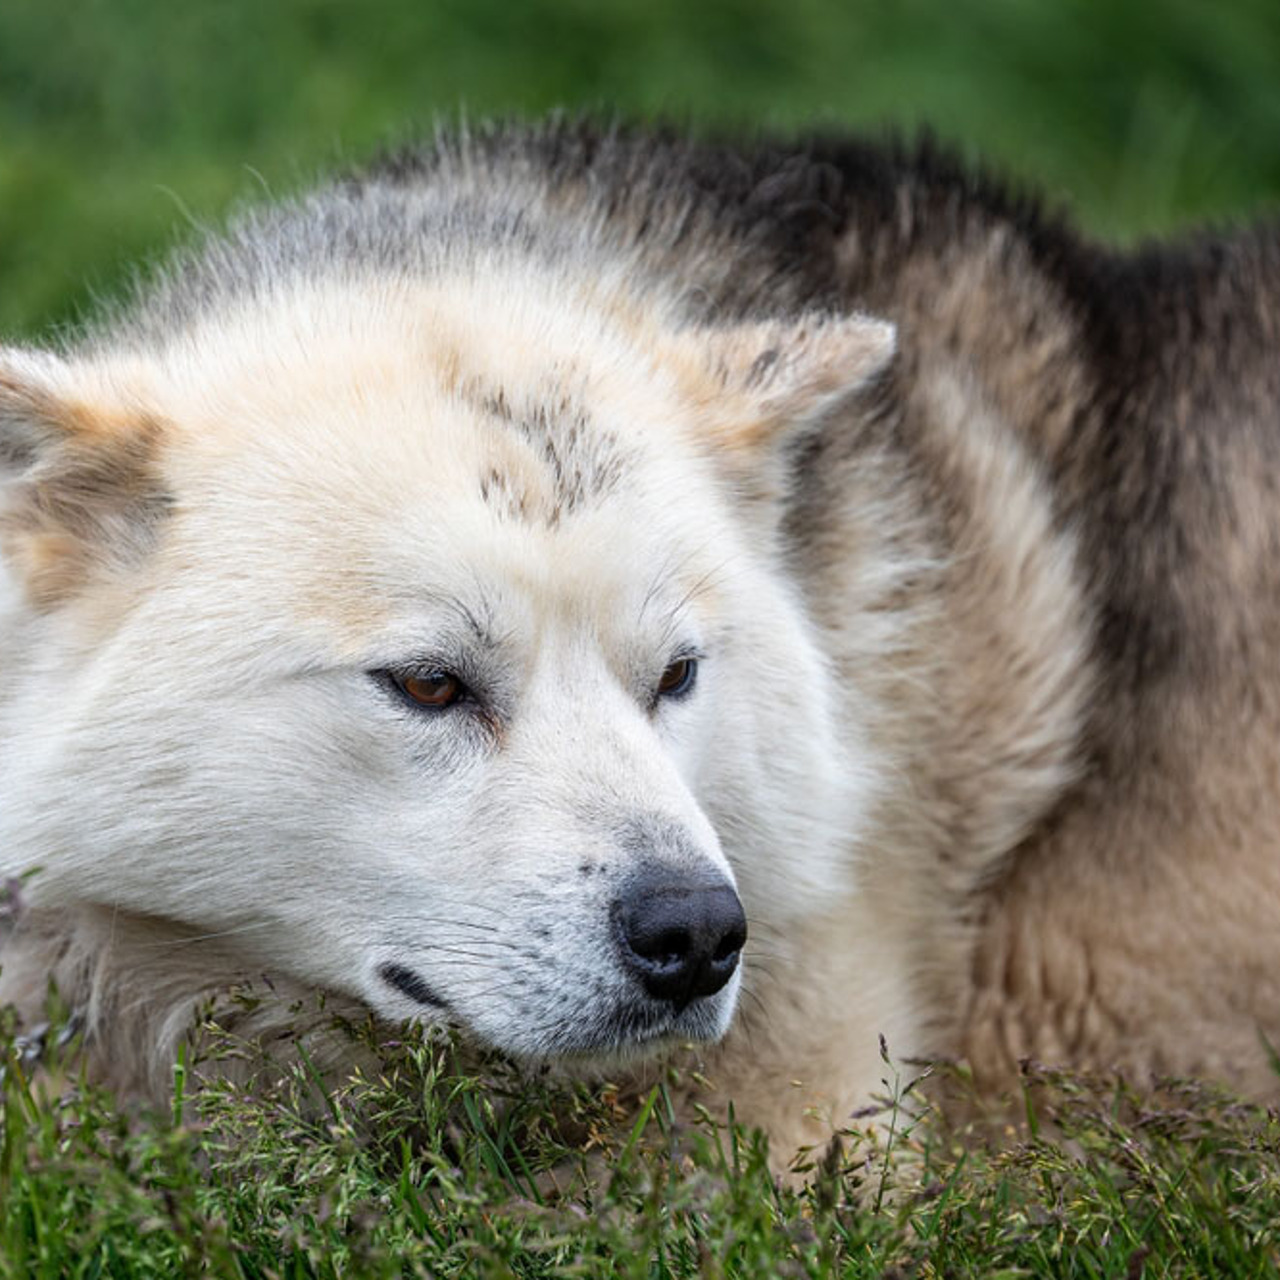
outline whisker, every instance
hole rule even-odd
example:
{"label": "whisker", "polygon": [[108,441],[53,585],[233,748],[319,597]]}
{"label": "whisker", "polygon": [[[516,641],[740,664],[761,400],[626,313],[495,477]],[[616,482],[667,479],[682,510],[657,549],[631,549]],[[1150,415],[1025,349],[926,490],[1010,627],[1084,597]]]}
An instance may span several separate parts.
{"label": "whisker", "polygon": [[263,921],[246,924],[222,930],[200,934],[153,941],[138,944],[141,949],[153,949],[174,948],[270,928],[270,922]]}
{"label": "whisker", "polygon": [[787,936],[787,931],[776,925],[757,917],[746,916],[749,932],[762,931],[779,936]]}
{"label": "whisker", "polygon": [[509,944],[494,943],[495,950],[490,952],[475,951],[462,947],[441,944],[433,945],[422,950],[428,955],[442,954],[475,959],[488,962],[492,961],[503,951],[516,951],[515,945]]}
{"label": "whisker", "polygon": [[767,1024],[770,1019],[768,1008],[758,993],[748,988],[743,988],[740,993],[742,999],[747,1000],[751,1000],[759,1011],[761,1022]]}
{"label": "whisker", "polygon": [[[499,926],[468,919],[460,915],[443,916],[393,911],[380,916],[381,921],[455,925],[485,931],[499,931]],[[511,918],[506,913],[495,909],[492,913],[504,921]]]}
{"label": "whisker", "polygon": [[[390,917],[390,919],[411,921],[417,924],[464,928],[482,932],[498,933],[502,931],[497,926],[448,917],[436,917],[407,916],[403,917]],[[382,917],[383,921],[389,917]]]}

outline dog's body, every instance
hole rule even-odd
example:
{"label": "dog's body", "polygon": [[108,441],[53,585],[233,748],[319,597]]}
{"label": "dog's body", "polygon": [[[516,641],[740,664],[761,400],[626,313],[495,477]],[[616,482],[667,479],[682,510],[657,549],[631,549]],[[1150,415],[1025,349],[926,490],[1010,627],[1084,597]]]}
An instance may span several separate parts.
{"label": "dog's body", "polygon": [[820,1132],[801,1117],[811,1106],[838,1122],[880,1085],[879,1034],[900,1054],[967,1054],[983,1078],[1001,1080],[1019,1058],[1220,1076],[1255,1094],[1275,1089],[1262,1036],[1280,1037],[1280,237],[1273,230],[1126,257],[1097,249],[937,157],[827,141],[743,150],[559,124],[447,142],[240,225],[63,358],[8,352],[0,362],[0,460],[9,475],[3,528],[11,598],[0,626],[0,873],[31,875],[4,951],[0,997],[33,1012],[51,975],[87,1016],[96,1060],[119,1085],[162,1089],[174,1046],[205,994],[263,971],[289,994],[323,988],[387,1017],[442,1018],[517,1056],[593,1058],[676,1040],[713,1041],[711,1076],[784,1152]]}

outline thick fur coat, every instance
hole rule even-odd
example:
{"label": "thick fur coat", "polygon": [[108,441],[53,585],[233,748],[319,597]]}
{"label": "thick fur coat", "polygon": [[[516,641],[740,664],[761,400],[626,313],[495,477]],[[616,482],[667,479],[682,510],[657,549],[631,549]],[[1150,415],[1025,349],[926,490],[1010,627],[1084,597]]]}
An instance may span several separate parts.
{"label": "thick fur coat", "polygon": [[[643,1059],[681,1040],[699,1044],[722,1096],[768,1130],[782,1159],[880,1088],[879,1036],[895,1053],[967,1055],[981,1080],[998,1083],[1025,1057],[1117,1069],[1212,1074],[1256,1095],[1275,1094],[1264,1040],[1280,1041],[1280,233],[1273,227],[1119,254],[1088,242],[927,146],[913,151],[820,137],[775,144],[693,143],[676,135],[553,122],[451,135],[282,207],[263,209],[177,262],[133,302],[57,352],[0,351],[0,874],[25,878],[0,959],[0,998],[35,1017],[50,979],[84,1013],[95,1063],[118,1086],[163,1091],[175,1047],[203,999],[244,978],[267,974],[287,1000],[313,989],[387,1017],[459,1024],[477,1042],[540,1061]],[[695,964],[640,946],[656,903],[742,901],[747,939],[707,907],[690,928],[716,934]],[[676,963],[689,981],[673,996],[656,969]],[[271,1031],[284,1015],[259,1009],[247,1028]]]}

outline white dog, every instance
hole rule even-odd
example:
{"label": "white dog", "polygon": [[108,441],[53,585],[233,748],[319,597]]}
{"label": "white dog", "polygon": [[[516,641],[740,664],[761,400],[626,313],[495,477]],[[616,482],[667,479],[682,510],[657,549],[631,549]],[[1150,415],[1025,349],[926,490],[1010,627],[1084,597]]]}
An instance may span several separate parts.
{"label": "white dog", "polygon": [[[68,351],[0,353],[0,457],[7,594],[0,622],[0,873],[23,877],[23,910],[4,947],[0,996],[31,1016],[51,979],[86,1015],[93,1062],[119,1087],[160,1090],[198,1002],[243,975],[267,972],[285,991],[328,990],[387,1018],[454,1022],[476,1041],[528,1059],[617,1059],[682,1041],[712,1044],[711,1074],[784,1156],[879,1088],[878,1036],[903,1053],[967,1050],[994,1072],[1023,1052],[1120,1062],[1126,1043],[1166,1066],[1168,1037],[1142,1018],[1142,964],[1117,965],[1066,907],[996,973],[982,967],[1028,920],[1015,889],[1051,855],[1086,898],[1108,857],[1100,827],[1076,823],[1114,708],[1088,700],[1114,676],[1097,629],[1122,578],[1100,581],[1080,547],[1092,537],[1051,411],[1090,370],[1069,314],[996,193],[973,190],[910,160],[861,193],[858,164],[891,164],[877,153],[735,153],[567,125],[447,142],[238,224]],[[1215,934],[1242,955],[1260,944],[1235,923]],[[930,225],[943,187],[960,202],[944,228]],[[1197,1002],[1209,970],[1184,963]]]}

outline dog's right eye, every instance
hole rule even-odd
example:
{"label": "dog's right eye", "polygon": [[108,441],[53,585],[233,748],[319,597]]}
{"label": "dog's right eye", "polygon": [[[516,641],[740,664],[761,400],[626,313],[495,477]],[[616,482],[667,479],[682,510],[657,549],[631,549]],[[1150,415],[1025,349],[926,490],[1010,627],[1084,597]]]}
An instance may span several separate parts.
{"label": "dog's right eye", "polygon": [[443,710],[452,706],[467,696],[468,690],[461,680],[447,671],[435,671],[422,674],[411,674],[388,671],[385,676],[407,701],[413,705],[428,710]]}

